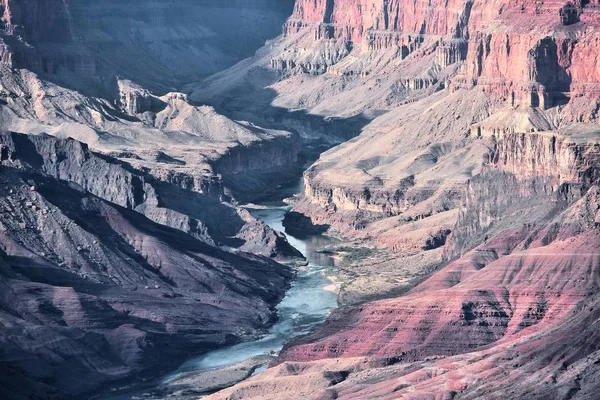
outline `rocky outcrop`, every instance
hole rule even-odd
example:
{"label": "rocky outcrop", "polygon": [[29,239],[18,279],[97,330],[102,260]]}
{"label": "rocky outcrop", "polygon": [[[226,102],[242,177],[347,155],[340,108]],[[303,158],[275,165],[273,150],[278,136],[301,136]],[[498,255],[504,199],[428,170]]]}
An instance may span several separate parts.
{"label": "rocky outcrop", "polygon": [[[315,225],[329,226],[330,230],[348,237],[374,238],[378,244],[399,251],[404,240],[393,240],[394,234],[385,232],[376,222],[389,219],[386,229],[401,237],[398,227],[420,221],[426,223],[431,216],[432,227],[441,225],[435,216],[458,208],[463,187],[467,180],[478,174],[485,160],[489,158],[487,139],[476,141],[463,137],[474,120],[485,119],[497,106],[485,96],[473,97],[467,91],[446,96],[437,96],[439,107],[432,108],[427,98],[404,106],[373,121],[359,137],[326,153],[304,173],[304,198],[294,206],[295,210],[309,217]],[[426,247],[427,237],[420,237],[423,241],[417,248]],[[432,135],[437,136],[437,143],[431,144]]]}
{"label": "rocky outcrop", "polygon": [[[157,223],[180,230],[210,244],[218,243],[236,247],[251,243],[257,253],[284,259],[288,256],[298,257],[297,251],[290,246],[285,239],[261,241],[272,234],[272,230],[250,216],[246,212],[222,203],[224,194],[222,186],[212,187],[210,182],[205,182],[201,186],[188,189],[177,178],[170,181],[158,180],[153,176],[133,168],[127,164],[90,151],[86,145],[71,139],[59,140],[45,135],[33,136],[11,133],[0,135],[2,159],[8,165],[21,165],[35,169],[47,175],[73,184],[87,192],[119,206],[139,212]],[[264,246],[261,250],[259,243]]]}
{"label": "rocky outcrop", "polygon": [[[477,244],[489,239],[500,231],[520,231],[524,225],[530,230],[529,237],[523,245],[526,249],[532,241],[540,240],[544,243],[570,236],[593,226],[580,225],[577,219],[562,221],[554,227],[547,227],[548,223],[568,207],[581,200],[597,183],[600,177],[599,161],[600,146],[594,136],[584,135],[567,136],[550,132],[522,134],[512,133],[494,135],[494,148],[490,159],[491,163],[482,174],[470,181],[461,201],[460,212],[451,242],[446,249],[450,258],[461,256]],[[540,234],[543,238],[533,239]],[[513,251],[510,246],[505,251]]]}
{"label": "rocky outcrop", "polygon": [[[173,367],[184,357],[259,334],[274,316],[272,310],[284,295],[291,273],[287,268],[265,257],[220,249],[202,236],[209,225],[197,220],[196,230],[185,230],[172,215],[184,215],[180,205],[191,200],[176,186],[169,186],[116,160],[90,152],[85,145],[73,140],[58,140],[45,136],[2,134],[0,180],[0,284],[3,288],[0,304],[2,354],[0,391],[8,398],[61,398],[82,395],[107,383],[135,374],[156,374],[160,369]],[[227,226],[236,213],[220,214],[220,225]],[[273,248],[288,245],[283,237]],[[210,204],[210,213],[219,212],[215,204]]]}
{"label": "rocky outcrop", "polygon": [[[313,74],[340,70],[332,67],[351,55],[363,60],[362,70],[366,70],[366,59],[376,59],[379,53],[395,50],[393,55],[387,55],[396,63],[414,53],[417,58],[419,52],[436,52],[435,63],[443,69],[451,65],[461,66],[449,84],[452,88],[476,86],[487,93],[501,96],[509,103],[545,108],[564,103],[566,97],[585,95],[597,98],[599,78],[590,66],[594,64],[597,41],[594,29],[597,25],[598,4],[591,2],[552,1],[541,3],[496,1],[492,2],[464,1],[440,4],[422,1],[411,3],[400,1],[377,2],[373,1],[336,0],[328,2],[298,1],[292,16],[284,27],[284,34],[289,37],[298,36],[298,44],[287,47],[284,53],[273,58],[270,64],[279,69],[299,70]],[[333,56],[330,49],[334,43],[343,43],[347,51]],[[300,36],[309,30],[312,34]]]}
{"label": "rocky outcrop", "polygon": [[294,179],[300,171],[298,164],[298,155],[300,151],[300,144],[297,137],[283,137],[273,140],[253,143],[245,147],[235,147],[230,149],[213,164],[214,171],[222,176],[224,185],[235,193],[239,200],[250,199],[261,193],[265,194],[273,190],[273,182],[288,182]]}
{"label": "rocky outcrop", "polygon": [[118,80],[120,102],[122,110],[127,114],[131,116],[136,116],[148,112],[157,112],[165,108],[166,104],[162,103],[159,99],[146,89],[128,80]]}
{"label": "rocky outcrop", "polygon": [[[185,93],[171,92],[161,97],[127,79],[118,79],[118,100],[113,102],[97,97],[89,97],[41,79],[30,71],[10,69],[3,67],[1,98],[6,103],[2,115],[2,123],[5,129],[27,133],[46,132],[61,138],[71,137],[87,144],[94,150],[117,157],[161,180],[179,185],[188,190],[219,195],[225,192],[222,175],[226,177],[229,192],[239,190],[239,200],[265,195],[265,175],[269,172],[268,183],[285,181],[296,171],[299,149],[298,138],[290,132],[278,129],[267,129],[245,120],[233,120],[219,113],[213,107],[192,105]],[[248,172],[246,180],[239,174]],[[227,171],[235,171],[234,177]],[[254,152],[262,157],[253,157]]]}

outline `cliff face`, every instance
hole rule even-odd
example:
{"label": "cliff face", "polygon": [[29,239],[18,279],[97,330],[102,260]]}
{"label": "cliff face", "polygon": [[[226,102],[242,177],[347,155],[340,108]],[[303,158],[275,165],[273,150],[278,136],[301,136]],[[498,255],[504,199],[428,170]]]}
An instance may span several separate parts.
{"label": "cliff face", "polygon": [[598,280],[599,172],[598,88],[600,84],[596,63],[599,2],[529,1],[334,1],[298,1],[281,39],[232,72],[254,71],[230,84],[228,70],[206,82],[210,100],[221,94],[241,93],[259,68],[279,70],[278,80],[267,81],[275,97],[268,100],[279,107],[302,108],[316,115],[346,117],[362,114],[372,118],[357,137],[326,152],[304,173],[305,192],[288,221],[335,233],[362,245],[383,248],[398,263],[394,276],[376,256],[362,264],[372,263],[371,275],[364,276],[364,264],[357,265],[345,287],[382,281],[381,275],[390,275],[399,281],[420,276],[407,268],[416,258],[439,261],[439,270],[404,294],[385,292],[385,298],[335,312],[318,333],[288,345],[270,371],[212,397],[270,398],[265,393],[313,398],[535,398],[552,397],[593,398],[598,382],[596,325]]}
{"label": "cliff face", "polygon": [[[597,35],[594,31],[599,11],[597,2],[546,1],[542,3],[497,1],[454,1],[439,3],[427,1],[316,1],[298,1],[293,14],[284,27],[285,36],[293,36],[305,31],[311,32],[302,42],[302,51],[288,50],[273,59],[272,66],[282,69],[299,69],[312,74],[339,71],[335,66],[347,57],[367,51],[393,51],[391,58],[403,59],[414,53],[417,58],[419,52],[436,53],[435,62],[441,69],[460,62],[462,67],[450,83],[453,88],[477,86],[488,93],[499,95],[512,104],[522,104],[546,107],[564,102],[564,96],[590,95],[597,98],[598,90],[593,84],[598,82],[600,77],[592,66],[597,48]],[[341,41],[348,52],[332,52],[331,47],[341,48]]]}
{"label": "cliff face", "polygon": [[466,58],[465,73],[467,81],[490,93],[500,94],[510,101],[545,108],[564,103],[565,98],[586,95],[596,98],[598,93],[596,85],[599,77],[591,66],[593,62],[589,55],[596,51],[597,41],[593,30],[597,23],[598,5],[594,1],[576,5],[568,2],[555,1],[538,5],[525,2],[514,6],[499,3],[491,7],[473,6],[471,36]]}
{"label": "cliff face", "polygon": [[[33,168],[48,176],[77,185],[83,190],[113,204],[138,212],[156,223],[174,228],[209,244],[223,244],[244,249],[252,247],[256,253],[283,259],[300,255],[279,235],[251,217],[245,211],[223,204],[224,191],[222,183],[205,180],[199,183],[189,184],[174,177],[158,178],[123,162],[90,151],[87,145],[71,139],[60,140],[44,135],[29,136],[12,134],[0,136],[0,144],[3,154],[2,159],[8,162],[17,162]],[[281,239],[275,244],[275,238]]]}
{"label": "cliff face", "polygon": [[[596,369],[589,364],[597,358],[598,336],[588,326],[596,317],[598,281],[595,277],[599,267],[599,170],[600,144],[597,132],[576,131],[570,134],[498,132],[489,137],[489,158],[481,173],[469,180],[461,197],[458,219],[445,246],[450,263],[405,295],[392,299],[372,302],[336,313],[313,335],[291,344],[284,349],[271,373],[235,387],[220,395],[253,398],[268,388],[300,391],[302,395],[329,398],[425,396],[434,394],[451,399],[458,389],[465,398],[557,396],[569,392],[585,399],[597,390]],[[311,385],[297,385],[298,374],[303,380],[310,379]],[[511,383],[498,390],[498,382]],[[540,381],[549,382],[540,389]]]}
{"label": "cliff face", "polygon": [[[293,0],[276,1],[264,0],[250,2],[238,0],[216,1],[177,1],[169,2],[150,0],[129,2],[109,1],[101,3],[85,0],[70,0],[18,1],[4,0],[1,6],[4,40],[13,46],[10,62],[16,67],[26,68],[69,87],[95,94],[107,94],[113,87],[112,79],[116,76],[133,79],[151,89],[166,92],[175,87],[180,87],[201,75],[207,75],[221,70],[250,55],[267,40],[277,35],[284,20],[291,12]],[[236,21],[233,25],[227,21]]]}
{"label": "cliff face", "polygon": [[79,38],[74,26],[70,8],[66,2],[58,0],[38,1],[22,1],[4,0],[0,6],[2,29],[2,40],[5,46],[2,59],[5,65],[18,68],[27,68],[48,76],[69,75],[81,75],[72,82],[81,82],[82,77],[91,77],[99,72],[99,64],[93,52],[81,45]]}
{"label": "cliff face", "polygon": [[[366,39],[370,46],[379,47],[386,36],[395,32],[413,35],[427,34],[463,38],[466,34],[466,27],[473,1],[450,1],[442,5],[426,1],[404,2],[400,0],[383,1],[363,0],[338,1],[332,0],[316,1],[308,0],[296,2],[293,14],[286,24],[284,30],[286,34],[297,33],[299,29],[308,26],[315,30],[315,39],[328,39],[341,38],[358,43]],[[399,44],[392,39],[389,44]]]}
{"label": "cliff face", "polygon": [[[461,183],[478,174],[488,155],[482,146],[472,145],[470,131],[497,132],[561,131],[571,124],[597,122],[599,77],[595,67],[599,7],[597,2],[550,1],[534,3],[523,1],[454,1],[440,3],[425,1],[338,1],[297,1],[293,15],[285,25],[282,46],[271,48],[269,66],[286,71],[285,79],[271,86],[279,93],[277,104],[303,106],[321,115],[388,112],[368,125],[355,143],[345,144],[326,154],[305,174],[306,204],[298,204],[297,210],[312,217],[314,222],[355,237],[368,236],[371,221],[398,215],[409,221],[457,208]],[[289,91],[308,79],[310,90]],[[305,73],[318,75],[311,78],[299,78]]]}
{"label": "cliff face", "polygon": [[[282,358],[295,360],[325,356],[330,357],[366,355],[412,357],[412,352],[436,354],[461,352],[460,347],[473,348],[498,340],[513,331],[505,329],[515,322],[515,308],[511,306],[510,313],[503,305],[488,301],[487,305],[498,312],[465,310],[466,304],[471,308],[483,301],[472,299],[467,287],[480,288],[482,297],[492,281],[482,282],[495,276],[495,268],[502,268],[506,274],[522,265],[546,266],[575,264],[586,265],[589,255],[570,251],[566,255],[553,248],[569,246],[590,246],[593,255],[598,242],[590,242],[588,238],[597,236],[597,206],[589,208],[589,204],[597,200],[597,187],[600,177],[600,144],[596,133],[580,133],[567,136],[554,133],[545,132],[537,134],[499,133],[493,136],[489,160],[482,172],[469,181],[462,195],[457,222],[446,246],[448,258],[457,260],[415,289],[414,297],[410,295],[398,299],[366,306],[357,313],[365,317],[353,324],[358,330],[370,326],[379,332],[392,335],[393,340],[370,340],[371,334],[364,335],[367,347],[363,349],[363,335],[342,329],[347,340],[340,343],[334,318],[321,334],[334,340],[322,346],[318,342],[291,348],[289,355]],[[426,310],[434,309],[442,314],[451,309],[462,314],[448,320],[448,334],[441,334],[439,323],[446,324],[436,317],[434,322],[428,319]],[[444,341],[443,350],[431,338],[421,336],[424,331],[409,326],[414,311],[418,314],[414,317],[431,328],[431,332]],[[471,312],[475,318],[499,318],[505,322],[490,322],[478,325],[487,333],[481,333],[469,322],[459,329],[451,322],[462,319],[469,320]],[[459,306],[439,295],[432,295],[437,290],[445,290],[454,287],[466,300]],[[510,286],[510,297],[501,297],[521,308],[518,292],[530,290],[524,280],[521,288]],[[372,316],[377,314],[371,307],[380,307],[382,311],[392,309],[399,314],[388,319],[381,314],[381,321],[373,324]],[[438,299],[435,306],[421,308],[424,297],[430,295]],[[532,279],[541,279],[546,275],[534,268],[527,271]],[[560,287],[548,286],[544,291],[560,291],[566,282],[557,283]],[[595,268],[597,255],[589,258],[589,268]],[[474,255],[489,251],[493,257],[487,259]],[[404,310],[413,299],[416,303],[413,312]],[[388,323],[403,325],[395,330],[390,334]],[[569,310],[580,300],[568,300]],[[546,306],[550,307],[549,292],[544,297]],[[527,307],[533,310],[542,306],[536,303]],[[458,269],[463,271],[459,279],[454,275]],[[566,306],[560,306],[561,315],[567,312]],[[582,288],[579,299],[583,299],[586,289]],[[343,316],[340,321],[356,318]],[[532,260],[541,257],[538,265]],[[472,269],[465,270],[465,264],[469,264]],[[472,338],[474,342],[470,344],[466,337]]]}
{"label": "cliff face", "polygon": [[271,310],[284,294],[292,272],[268,258],[239,251],[224,251],[213,242],[243,229],[243,235],[256,237],[246,243],[257,249],[259,240],[278,242],[262,248],[277,256],[276,247],[290,247],[285,240],[250,218],[215,200],[158,180],[121,162],[89,151],[86,146],[73,140],[59,140],[44,135],[32,136],[4,132],[0,137],[0,210],[2,214],[0,225],[0,307],[2,354],[1,393],[9,398],[62,398],[84,394],[106,383],[138,373],[156,374],[158,365],[173,364],[189,354],[257,335],[273,317]]}
{"label": "cliff face", "polygon": [[597,184],[599,177],[598,160],[600,149],[596,135],[583,134],[568,136],[547,132],[536,134],[499,133],[494,138],[495,143],[491,158],[493,168],[486,167],[483,173],[469,182],[462,198],[458,220],[452,239],[447,249],[449,258],[457,257],[499,230],[521,229],[521,225],[527,225],[531,232],[528,242],[548,243],[594,227],[595,213],[572,220],[565,218],[552,227],[545,226],[567,207],[592,194],[591,188]]}
{"label": "cliff face", "polygon": [[64,43],[70,43],[73,39],[73,29],[69,11],[64,2],[59,0],[37,1],[27,1],[3,0],[0,5],[0,9],[2,16],[1,20],[5,31],[10,34],[20,36],[26,41],[37,42],[44,41]]}

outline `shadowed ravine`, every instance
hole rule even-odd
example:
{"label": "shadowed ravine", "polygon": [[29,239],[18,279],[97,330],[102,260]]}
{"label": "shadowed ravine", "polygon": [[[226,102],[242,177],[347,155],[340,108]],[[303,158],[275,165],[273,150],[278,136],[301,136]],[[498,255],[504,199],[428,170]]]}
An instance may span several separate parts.
{"label": "shadowed ravine", "polygon": [[[105,400],[122,400],[138,398],[149,399],[157,399],[176,394],[180,398],[192,398],[215,391],[234,384],[238,381],[264,370],[277,352],[288,342],[296,337],[310,334],[323,323],[331,311],[337,307],[336,290],[330,277],[335,260],[329,255],[319,252],[319,248],[331,243],[334,239],[321,235],[315,235],[302,238],[293,237],[288,234],[288,241],[306,257],[308,264],[298,268],[297,276],[282,302],[277,307],[278,320],[269,330],[268,334],[257,340],[240,343],[212,351],[187,361],[174,371],[152,382],[131,386],[115,394],[99,397]],[[275,194],[270,200],[247,206],[252,215],[261,220],[277,231],[285,232],[282,222],[289,206],[280,199],[300,192],[302,188],[298,186]],[[230,382],[215,384],[210,378],[204,378],[203,374],[212,371],[221,379],[226,381],[232,367],[234,376]]]}

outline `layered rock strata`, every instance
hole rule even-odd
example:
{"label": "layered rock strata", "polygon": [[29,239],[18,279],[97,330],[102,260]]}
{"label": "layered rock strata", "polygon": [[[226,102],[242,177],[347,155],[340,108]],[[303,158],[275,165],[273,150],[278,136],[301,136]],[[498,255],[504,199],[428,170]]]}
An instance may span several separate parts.
{"label": "layered rock strata", "polygon": [[178,181],[172,183],[157,179],[120,161],[91,152],[86,145],[71,139],[60,140],[44,135],[22,135],[13,133],[1,135],[2,160],[8,163],[20,163],[38,170],[47,175],[76,185],[86,192],[95,195],[109,202],[138,212],[157,223],[180,230],[209,244],[224,244],[232,247],[251,248],[259,253],[282,259],[289,257],[301,257],[301,255],[288,244],[284,237],[268,228],[245,212],[222,203],[223,193],[205,186],[197,190],[183,188]]}
{"label": "layered rock strata", "polygon": [[[216,221],[189,218],[179,206],[189,201],[179,187],[162,183],[123,163],[91,152],[79,141],[3,133],[1,137],[0,200],[0,269],[2,334],[1,391],[8,398],[63,398],[87,393],[103,384],[135,374],[156,374],[159,369],[171,366],[191,354],[258,335],[274,317],[273,309],[283,296],[292,274],[289,269],[265,257],[237,251],[225,251],[206,239],[220,236],[209,227]],[[225,228],[241,218],[232,211],[221,215],[219,227]],[[214,213],[219,202],[196,203],[196,213],[206,206],[204,217]],[[278,239],[277,246],[289,246],[284,239]]]}
{"label": "layered rock strata", "polygon": [[[281,69],[300,69],[314,74],[340,70],[334,65],[355,54],[360,57],[360,53],[372,54],[394,48],[396,58],[404,59],[418,50],[436,53],[435,63],[442,69],[452,64],[463,63],[460,73],[452,82],[452,87],[476,86],[489,93],[502,95],[507,101],[544,107],[563,101],[565,91],[574,96],[584,94],[597,95],[597,90],[589,85],[598,81],[598,76],[584,65],[589,65],[596,41],[593,29],[597,22],[598,5],[594,2],[551,1],[542,3],[497,1],[493,2],[459,1],[442,4],[421,1],[409,4],[401,1],[341,1],[323,2],[299,1],[284,28],[284,35],[293,36],[308,30],[313,32],[301,42],[305,45],[298,50],[291,49],[271,62],[272,66]],[[343,43],[346,52],[331,51],[332,46],[341,49],[340,45],[333,43]]]}
{"label": "layered rock strata", "polygon": [[[598,338],[593,332],[598,286],[596,275],[600,260],[599,205],[598,189],[600,144],[598,132],[579,132],[568,135],[546,132],[535,134],[504,133],[492,136],[488,161],[482,172],[471,180],[463,192],[458,218],[445,247],[450,263],[408,293],[397,298],[373,302],[335,313],[316,334],[286,346],[271,373],[239,385],[212,397],[240,396],[252,399],[268,390],[298,390],[305,396],[320,398],[357,398],[374,396],[385,398],[430,396],[477,398],[554,397],[591,398],[599,383],[595,378]],[[294,383],[307,380],[312,383],[301,387]]]}
{"label": "layered rock strata", "polygon": [[[293,0],[276,1],[268,0],[253,1],[252,5],[240,0],[188,2],[163,2],[151,0],[136,2],[107,1],[101,4],[85,0],[61,1],[54,0],[34,1],[22,1],[4,0],[0,6],[3,38],[13,49],[2,58],[14,67],[26,68],[69,87],[95,94],[105,94],[113,84],[112,78],[119,76],[133,79],[152,89],[166,92],[197,78],[198,74],[205,75],[219,71],[250,55],[267,40],[277,35],[282,23],[292,10]],[[230,20],[236,20],[234,29],[227,28]]]}

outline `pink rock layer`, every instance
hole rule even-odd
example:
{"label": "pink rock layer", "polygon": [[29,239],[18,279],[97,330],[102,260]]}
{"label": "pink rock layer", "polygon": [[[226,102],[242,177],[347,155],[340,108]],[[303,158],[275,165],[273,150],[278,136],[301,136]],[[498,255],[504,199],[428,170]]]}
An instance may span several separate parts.
{"label": "pink rock layer", "polygon": [[[583,95],[599,96],[600,73],[595,66],[595,56],[598,52],[598,31],[600,8],[597,1],[552,1],[538,2],[495,0],[490,2],[473,0],[428,1],[320,0],[301,0],[296,3],[293,15],[284,26],[284,33],[289,36],[310,28],[314,41],[342,40],[348,42],[348,47],[375,50],[395,48],[402,59],[425,44],[429,46],[433,40],[438,64],[442,67],[461,62],[460,72],[451,80],[451,87],[455,88],[476,86],[487,93],[500,95],[510,102],[545,107],[561,103],[567,97]],[[277,68],[294,68],[302,63],[291,60],[281,60],[274,58],[272,65]],[[323,67],[312,65],[303,69],[322,74],[340,59],[336,57]]]}

